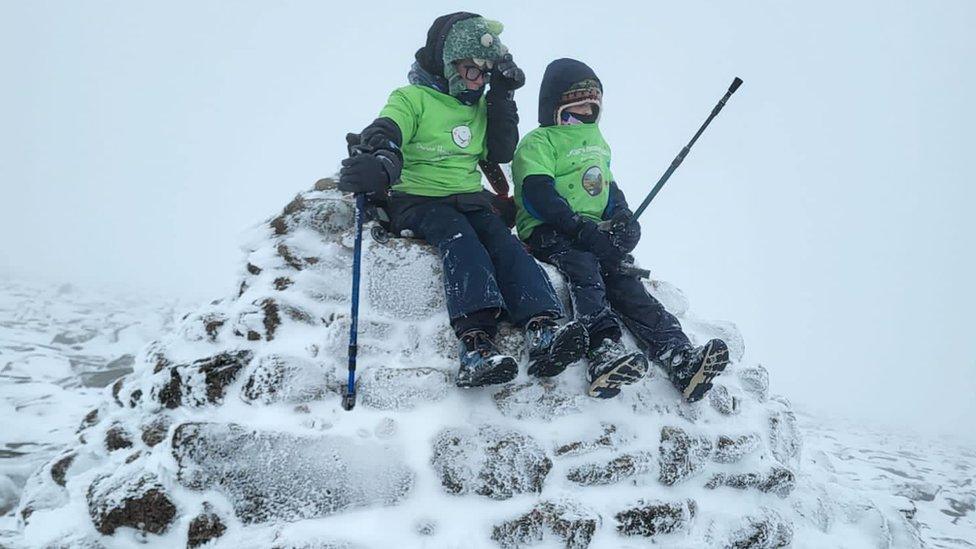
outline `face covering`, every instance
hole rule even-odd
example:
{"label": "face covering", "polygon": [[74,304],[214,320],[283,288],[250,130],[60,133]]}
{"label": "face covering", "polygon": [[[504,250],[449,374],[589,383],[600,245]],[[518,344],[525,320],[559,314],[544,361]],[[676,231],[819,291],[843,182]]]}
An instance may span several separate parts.
{"label": "face covering", "polygon": [[599,116],[599,108],[594,104],[592,114],[580,114],[571,112],[566,110],[562,111],[560,119],[560,125],[590,124],[596,122]]}
{"label": "face covering", "polygon": [[475,90],[464,90],[458,93],[456,97],[460,102],[466,105],[476,105],[484,93],[484,85],[480,88]]}

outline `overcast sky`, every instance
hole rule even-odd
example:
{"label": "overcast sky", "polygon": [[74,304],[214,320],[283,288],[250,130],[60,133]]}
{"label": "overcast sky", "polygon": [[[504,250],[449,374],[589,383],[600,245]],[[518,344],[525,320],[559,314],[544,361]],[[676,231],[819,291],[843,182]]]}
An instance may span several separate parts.
{"label": "overcast sky", "polygon": [[295,194],[335,170],[344,153],[344,134],[372,121],[391,90],[404,84],[407,68],[435,16],[462,8],[505,23],[504,39],[529,77],[519,94],[523,133],[536,126],[538,84],[548,61],[571,56],[591,64],[606,87],[602,128],[614,152],[614,173],[633,205],[640,201],[737,75],[746,81],[645,215],[638,260],[687,293],[696,316],[736,321],[746,338],[747,358],[770,368],[773,390],[809,407],[931,430],[970,433],[976,408],[976,304],[974,126],[976,119],[976,3],[971,1],[797,2],[493,2],[465,5],[454,2],[215,2],[23,2],[0,0],[0,273],[102,284],[206,298],[231,293],[243,257],[237,246],[241,232],[276,212]]}

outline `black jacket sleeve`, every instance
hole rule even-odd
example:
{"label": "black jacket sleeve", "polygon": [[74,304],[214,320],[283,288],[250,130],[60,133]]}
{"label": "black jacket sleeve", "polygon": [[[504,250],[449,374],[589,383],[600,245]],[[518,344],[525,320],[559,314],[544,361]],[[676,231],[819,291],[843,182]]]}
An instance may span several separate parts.
{"label": "black jacket sleeve", "polygon": [[493,86],[486,94],[487,112],[487,130],[486,134],[487,160],[497,163],[509,163],[513,158],[515,149],[518,142],[518,119],[517,107],[510,91],[502,87]]}
{"label": "black jacket sleeve", "polygon": [[522,189],[522,198],[523,204],[529,214],[546,223],[553,225],[558,231],[574,237],[579,228],[580,218],[572,209],[567,201],[555,191],[553,178],[547,175],[530,175],[524,178]]}
{"label": "black jacket sleeve", "polygon": [[607,206],[603,212],[602,219],[606,220],[611,218],[617,211],[624,210],[630,211],[626,198],[623,193],[619,188],[615,181],[611,181],[610,186],[609,197]]}

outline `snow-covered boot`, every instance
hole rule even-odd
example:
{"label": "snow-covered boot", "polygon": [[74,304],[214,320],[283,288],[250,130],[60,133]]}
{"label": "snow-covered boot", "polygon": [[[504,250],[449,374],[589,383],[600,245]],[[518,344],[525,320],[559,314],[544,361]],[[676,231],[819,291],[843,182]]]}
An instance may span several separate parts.
{"label": "snow-covered boot", "polygon": [[561,327],[551,317],[535,317],[526,324],[525,339],[529,359],[528,366],[528,374],[540,377],[551,377],[562,373],[568,365],[582,358],[588,346],[588,334],[583,324],[578,321],[572,321]]}
{"label": "snow-covered boot", "polygon": [[513,357],[500,354],[494,343],[488,334],[481,330],[471,330],[461,335],[459,343],[460,366],[455,383],[459,387],[476,387],[509,382],[517,376],[518,370],[517,362]]}
{"label": "snow-covered boot", "polygon": [[587,379],[589,383],[588,394],[593,397],[600,398],[611,398],[620,393],[620,386],[635,383],[644,376],[648,368],[648,362],[646,356],[640,351],[629,352],[621,341],[610,338],[606,338],[587,353],[590,362],[587,372]]}
{"label": "snow-covered boot", "polygon": [[729,354],[727,346],[722,339],[712,339],[704,345],[695,348],[684,347],[665,352],[660,359],[667,371],[672,382],[688,402],[694,402],[700,400],[712,387],[712,380],[724,371],[729,362]]}

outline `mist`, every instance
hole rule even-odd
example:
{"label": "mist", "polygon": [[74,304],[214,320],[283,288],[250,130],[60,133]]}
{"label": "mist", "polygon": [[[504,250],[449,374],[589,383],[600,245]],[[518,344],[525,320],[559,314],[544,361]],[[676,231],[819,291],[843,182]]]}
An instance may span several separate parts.
{"label": "mist", "polygon": [[809,409],[868,419],[908,429],[976,438],[969,421],[976,412],[976,359],[970,350],[976,307],[973,141],[976,43],[976,5],[971,2],[692,2],[676,3],[509,2],[462,6],[449,2],[330,3],[316,2],[6,2],[0,4],[0,218],[0,274],[212,300],[232,292],[242,267],[241,234],[279,211],[298,192],[334,173],[345,154],[344,133],[359,130],[375,118],[390,91],[405,84],[407,70],[434,17],[462,8],[505,23],[503,39],[527,74],[527,85],[517,93],[523,134],[536,126],[538,85],[547,62],[559,57],[576,57],[592,66],[606,86],[602,129],[614,152],[613,171],[632,205],[638,204],[737,75],[744,83],[640,221],[644,236],[635,254],[642,265],[685,291],[698,317],[733,320],[745,335],[747,360],[769,368],[774,391]]}

